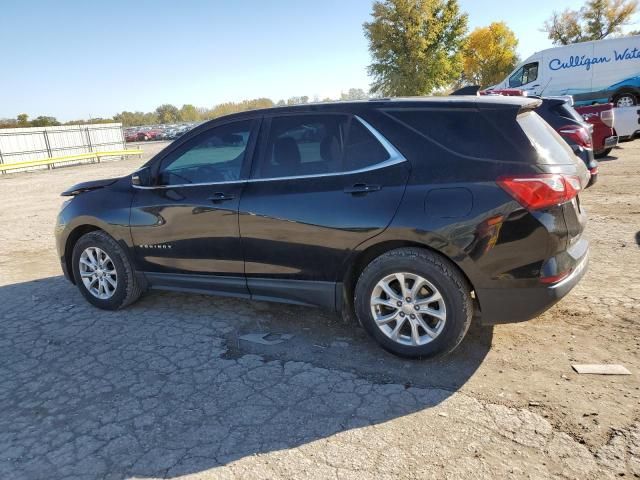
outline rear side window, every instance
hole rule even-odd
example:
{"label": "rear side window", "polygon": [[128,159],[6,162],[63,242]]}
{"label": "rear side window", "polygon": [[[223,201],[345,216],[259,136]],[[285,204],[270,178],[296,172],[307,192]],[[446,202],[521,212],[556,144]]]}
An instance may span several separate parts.
{"label": "rear side window", "polygon": [[400,110],[387,112],[393,117],[430,141],[455,154],[467,157],[512,161],[517,158],[510,141],[492,124],[482,117],[476,109],[439,110],[435,109],[426,109],[424,110]]}
{"label": "rear side window", "polygon": [[384,162],[390,158],[390,154],[370,130],[356,118],[348,115],[338,114],[299,114],[272,118],[264,152],[253,178],[275,178],[331,174],[363,169]]}
{"label": "rear side window", "polygon": [[559,107],[561,111],[565,117],[570,118],[576,121],[581,123],[585,123],[584,119],[570,104],[566,103]]}
{"label": "rear side window", "polygon": [[271,125],[265,154],[256,176],[260,178],[273,178],[332,173],[341,171],[348,119],[347,115],[317,115],[312,114],[275,117],[271,120]]}
{"label": "rear side window", "polygon": [[538,162],[546,164],[569,164],[575,161],[576,157],[569,146],[556,131],[535,112],[527,112],[519,115],[516,120],[538,153]]}
{"label": "rear side window", "polygon": [[348,139],[345,150],[344,167],[344,171],[352,171],[370,167],[388,160],[390,157],[389,153],[368,129],[356,118],[352,118],[348,133]]}

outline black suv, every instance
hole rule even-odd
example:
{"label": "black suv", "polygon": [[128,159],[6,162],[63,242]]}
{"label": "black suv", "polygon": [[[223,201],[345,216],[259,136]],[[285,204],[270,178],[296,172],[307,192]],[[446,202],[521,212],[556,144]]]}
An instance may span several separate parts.
{"label": "black suv", "polygon": [[83,183],[63,193],[72,197],[59,214],[55,236],[63,270],[91,304],[104,309],[119,309],[134,302],[146,288],[199,292],[326,307],[358,320],[385,349],[402,356],[423,357],[450,351],[461,342],[474,316],[485,324],[525,321],[548,309],[577,283],[587,269],[588,243],[583,233],[586,218],[577,195],[588,180],[588,171],[558,134],[534,112],[541,101],[523,98],[461,96],[421,99],[392,99],[273,108],[230,115],[205,123],[171,144],[130,177]]}

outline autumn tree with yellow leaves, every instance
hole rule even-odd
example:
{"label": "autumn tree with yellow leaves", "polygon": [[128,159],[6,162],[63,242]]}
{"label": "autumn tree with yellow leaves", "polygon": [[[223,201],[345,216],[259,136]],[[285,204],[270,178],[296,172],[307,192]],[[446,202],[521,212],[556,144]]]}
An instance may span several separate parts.
{"label": "autumn tree with yellow leaves", "polygon": [[477,85],[483,88],[494,85],[502,80],[511,72],[518,62],[518,57],[516,51],[518,41],[513,31],[503,22],[495,22],[486,27],[477,28],[468,35],[463,52],[463,83]]}

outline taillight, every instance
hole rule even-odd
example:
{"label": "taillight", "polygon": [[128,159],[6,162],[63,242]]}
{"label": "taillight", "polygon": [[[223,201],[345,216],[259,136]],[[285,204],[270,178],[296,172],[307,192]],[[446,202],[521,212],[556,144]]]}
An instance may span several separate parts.
{"label": "taillight", "polygon": [[592,148],[592,141],[590,132],[588,131],[586,127],[578,125],[569,125],[557,129],[561,136],[570,139],[575,143],[585,148]]}
{"label": "taillight", "polygon": [[503,176],[497,180],[498,185],[501,187],[523,206],[528,209],[533,210],[542,209],[561,204],[571,200],[576,197],[581,189],[581,183],[579,177],[559,174],[542,174],[530,176]]}
{"label": "taillight", "polygon": [[605,125],[609,127],[613,127],[614,123],[615,116],[613,108],[612,109],[606,110],[600,112],[600,118]]}

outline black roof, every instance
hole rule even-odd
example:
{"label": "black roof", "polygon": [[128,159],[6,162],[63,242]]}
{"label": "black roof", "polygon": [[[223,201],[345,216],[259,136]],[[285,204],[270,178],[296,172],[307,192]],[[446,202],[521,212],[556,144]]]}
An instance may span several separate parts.
{"label": "black roof", "polygon": [[533,109],[540,105],[541,99],[516,96],[461,96],[407,97],[398,97],[351,101],[339,101],[279,106],[245,111],[218,117],[202,124],[203,125],[219,121],[225,121],[235,118],[239,119],[250,118],[260,115],[265,115],[311,112],[330,112],[353,113],[365,111],[369,109],[422,108],[476,108],[484,110],[507,108],[518,109]]}

